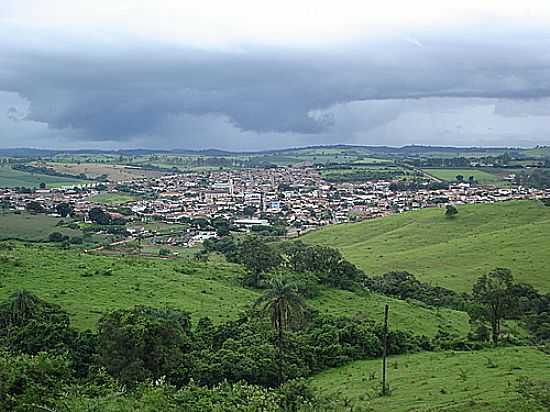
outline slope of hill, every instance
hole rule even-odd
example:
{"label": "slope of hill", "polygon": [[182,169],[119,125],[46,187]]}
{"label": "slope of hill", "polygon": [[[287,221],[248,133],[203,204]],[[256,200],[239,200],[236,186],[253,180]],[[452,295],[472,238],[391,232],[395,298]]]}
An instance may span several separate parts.
{"label": "slope of hill", "polygon": [[[238,279],[244,273],[242,268],[215,258],[206,263],[186,258],[170,259],[96,256],[44,245],[28,245],[12,242],[0,242],[0,302],[17,289],[28,289],[49,302],[60,304],[66,310],[79,328],[93,328],[102,313],[119,308],[129,308],[135,305],[146,305],[158,307],[169,306],[191,312],[195,319],[207,315],[216,321],[226,321],[234,318],[258,297],[258,291],[243,288]],[[439,327],[463,337],[469,329],[467,314],[445,309],[435,310],[375,294],[363,296],[340,290],[324,288],[318,297],[307,302],[322,312],[338,315],[354,316],[375,320],[381,319],[385,302],[392,305],[392,327],[434,337]]]}
{"label": "slope of hill", "polygon": [[380,390],[381,361],[378,359],[353,362],[347,365],[325,371],[311,379],[313,386],[320,392],[328,396],[337,394],[349,399],[354,408],[363,407],[367,410],[378,411],[491,411],[514,410],[511,403],[517,396],[513,390],[519,377],[528,377],[536,381],[547,379],[549,356],[533,348],[522,348],[510,347],[469,352],[428,352],[390,357],[388,361],[388,381],[392,395],[385,397],[371,396]]}
{"label": "slope of hill", "polygon": [[512,269],[516,280],[529,283],[543,291],[550,291],[550,208],[537,201],[513,201],[495,204],[471,205],[458,206],[459,214],[453,219],[446,218],[442,209],[425,209],[359,223],[331,226],[306,235],[302,239],[306,242],[340,248],[344,256],[370,274],[380,274],[393,270],[407,270],[422,280],[459,291],[469,291],[476,278],[496,267],[506,267]]}
{"label": "slope of hill", "polygon": [[89,182],[86,180],[41,174],[30,173],[13,169],[10,167],[4,166],[0,166],[0,188],[26,187],[29,188],[38,188],[42,182],[49,187],[59,187],[85,184]]}

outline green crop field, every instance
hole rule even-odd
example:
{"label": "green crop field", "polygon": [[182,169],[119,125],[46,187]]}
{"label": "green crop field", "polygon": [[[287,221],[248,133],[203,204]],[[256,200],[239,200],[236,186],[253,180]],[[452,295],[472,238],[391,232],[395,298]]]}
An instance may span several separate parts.
{"label": "green crop field", "polygon": [[58,187],[78,185],[89,183],[88,181],[84,180],[61,177],[39,174],[30,173],[12,169],[3,165],[0,169],[0,187],[9,187],[7,188],[20,187],[35,188],[39,187],[41,183],[45,183],[49,187]]}
{"label": "green crop field", "polygon": [[456,176],[460,175],[464,176],[464,180],[467,181],[470,176],[473,176],[478,183],[483,184],[491,184],[496,185],[505,183],[496,175],[479,169],[432,169],[428,168],[426,169],[422,169],[425,173],[438,179],[449,181],[456,181]]}
{"label": "green crop field", "polygon": [[355,408],[362,407],[366,410],[379,411],[475,411],[484,412],[510,410],[515,410],[513,406],[517,395],[513,390],[519,377],[528,377],[536,381],[548,380],[550,373],[550,356],[534,348],[518,347],[510,347],[472,352],[448,352],[422,353],[396,356],[388,358],[388,381],[391,392],[390,396],[380,397],[375,393],[380,390],[381,359],[357,361],[341,367],[325,371],[310,380],[317,391],[327,396],[336,395],[346,397]]}
{"label": "green crop field", "polygon": [[[258,291],[243,288],[239,281],[243,268],[215,258],[206,263],[187,258],[169,259],[101,256],[84,254],[76,250],[66,250],[52,246],[15,244],[11,251],[8,243],[0,243],[0,255],[5,263],[0,268],[0,301],[18,289],[29,289],[48,301],[60,304],[67,310],[78,327],[92,329],[102,313],[117,308],[128,308],[138,304],[157,306],[171,306],[189,311],[196,317],[209,316],[218,321],[234,318],[258,297]],[[384,303],[392,304],[393,324],[397,329],[413,331],[417,334],[434,335],[440,325],[451,333],[464,336],[468,329],[468,321],[465,313],[445,309],[435,310],[374,294],[362,296],[349,292],[332,289],[323,289],[320,296],[307,303],[323,312],[339,315],[356,316],[377,321],[381,319]]]}
{"label": "green crop field", "polygon": [[444,210],[439,208],[425,209],[358,223],[332,226],[307,234],[302,239],[309,243],[326,245],[339,248],[347,258],[370,274],[381,274],[393,270],[406,270],[416,275],[419,279],[459,291],[469,291],[478,277],[497,267],[509,267],[517,280],[529,283],[543,291],[550,291],[550,208],[537,201],[512,201],[503,203],[458,206],[459,213],[453,220],[444,217]]}

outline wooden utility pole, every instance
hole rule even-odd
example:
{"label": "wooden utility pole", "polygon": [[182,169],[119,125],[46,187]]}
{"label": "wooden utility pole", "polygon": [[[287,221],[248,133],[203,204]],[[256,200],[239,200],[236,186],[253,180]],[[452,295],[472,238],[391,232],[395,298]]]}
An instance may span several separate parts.
{"label": "wooden utility pole", "polygon": [[388,321],[388,315],[389,307],[387,303],[385,306],[384,319],[383,342],[383,359],[382,382],[382,396],[385,396],[387,394],[386,375],[386,369],[387,347],[387,343]]}

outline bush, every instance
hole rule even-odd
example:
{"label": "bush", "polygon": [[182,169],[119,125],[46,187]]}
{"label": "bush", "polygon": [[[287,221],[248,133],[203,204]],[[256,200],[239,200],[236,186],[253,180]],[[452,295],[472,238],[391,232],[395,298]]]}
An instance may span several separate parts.
{"label": "bush", "polygon": [[63,233],[57,232],[53,232],[48,236],[48,240],[51,242],[54,242],[59,243],[68,240],[68,236],[61,234]]}
{"label": "bush", "polygon": [[76,245],[83,244],[83,237],[78,236],[74,236],[70,238],[69,242]]}
{"label": "bush", "polygon": [[170,256],[171,255],[171,251],[169,249],[165,248],[161,248],[159,251],[159,256],[164,257]]}

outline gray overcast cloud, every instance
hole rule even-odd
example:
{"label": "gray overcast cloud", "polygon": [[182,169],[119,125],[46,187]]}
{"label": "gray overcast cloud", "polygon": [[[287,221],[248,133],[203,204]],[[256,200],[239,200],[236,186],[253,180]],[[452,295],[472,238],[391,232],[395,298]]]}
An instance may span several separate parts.
{"label": "gray overcast cloud", "polygon": [[[7,1],[0,21],[0,147],[88,148],[218,148],[247,150],[318,144],[343,143],[357,144],[522,145],[550,144],[550,32],[549,7],[533,0],[520,8],[503,8],[496,17],[492,9],[434,10],[432,1],[410,13],[392,14],[390,9],[378,9],[381,23],[372,30],[363,29],[370,23],[333,9],[322,10],[310,19],[305,10],[290,15],[292,8],[284,2],[269,21],[247,2],[235,3],[239,13],[221,7],[213,16],[205,9],[177,9],[174,16],[182,18],[179,25],[167,15],[156,15],[148,7],[134,8],[122,0],[118,9],[103,1],[87,2],[52,1]],[[358,7],[357,13],[377,13],[376,3],[360,2],[340,7]],[[282,29],[288,21],[289,31]]]}

